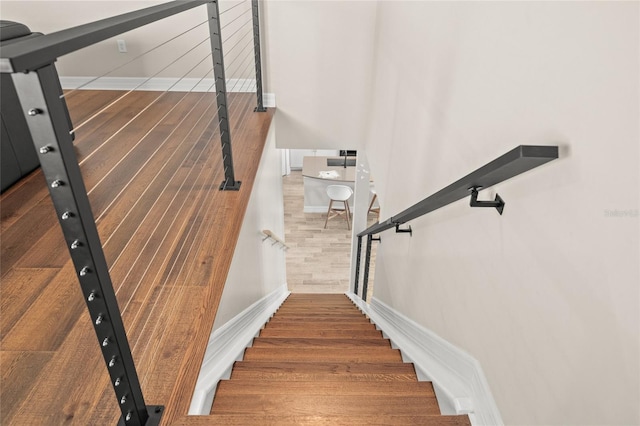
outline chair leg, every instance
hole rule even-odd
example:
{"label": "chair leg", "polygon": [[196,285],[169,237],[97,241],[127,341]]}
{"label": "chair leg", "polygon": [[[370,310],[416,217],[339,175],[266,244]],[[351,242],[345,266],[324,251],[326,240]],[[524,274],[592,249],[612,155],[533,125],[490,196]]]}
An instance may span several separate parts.
{"label": "chair leg", "polygon": [[377,194],[374,194],[370,203],[368,210],[368,212],[372,211],[372,208],[374,204],[377,197]]}
{"label": "chair leg", "polygon": [[349,209],[348,201],[344,201],[345,208],[345,212],[348,228],[348,230],[351,230],[350,219],[350,207]]}
{"label": "chair leg", "polygon": [[368,213],[372,212],[376,213],[377,217],[378,222],[379,221],[380,215],[380,208],[373,208],[375,201],[377,198],[377,194],[374,194],[371,201],[368,209]]}
{"label": "chair leg", "polygon": [[330,200],[329,209],[328,207],[327,216],[325,222],[324,229],[328,228],[327,227],[327,225],[329,218],[329,216],[331,212],[333,200]]}

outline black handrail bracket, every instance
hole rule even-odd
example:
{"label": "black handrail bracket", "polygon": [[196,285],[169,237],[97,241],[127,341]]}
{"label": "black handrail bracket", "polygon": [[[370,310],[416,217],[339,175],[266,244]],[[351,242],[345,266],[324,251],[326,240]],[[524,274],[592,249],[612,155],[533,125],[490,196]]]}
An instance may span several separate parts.
{"label": "black handrail bracket", "polygon": [[473,187],[468,189],[471,193],[470,203],[470,207],[494,207],[498,212],[501,216],[503,213],[505,204],[504,200],[499,196],[501,195],[496,194],[494,201],[480,201],[477,199],[479,190],[483,188],[479,187]]}

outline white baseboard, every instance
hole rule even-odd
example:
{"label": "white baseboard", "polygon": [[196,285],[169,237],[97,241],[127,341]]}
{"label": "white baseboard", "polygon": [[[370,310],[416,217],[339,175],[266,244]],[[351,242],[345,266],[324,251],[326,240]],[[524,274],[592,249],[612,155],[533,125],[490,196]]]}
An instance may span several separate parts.
{"label": "white baseboard", "polygon": [[[215,92],[214,81],[213,77],[201,80],[197,78],[162,78],[156,77],[148,79],[143,77],[102,77],[92,82],[95,77],[67,77],[61,76],[60,81],[63,89],[68,90],[72,90],[78,88],[85,90],[129,90],[152,91],[201,92]],[[227,79],[227,91],[231,93],[251,93],[255,91],[255,79]],[[263,93],[263,102],[265,107],[275,107],[275,94],[271,93]]]}
{"label": "white baseboard", "polygon": [[188,415],[205,415],[210,413],[211,408],[217,385],[220,380],[229,378],[234,362],[242,359],[245,349],[251,345],[254,338],[279,307],[290,294],[285,284],[253,304],[211,334],[190,407]]}
{"label": "white baseboard", "polygon": [[265,107],[274,108],[276,107],[276,98],[274,93],[263,93],[263,104]]}
{"label": "white baseboard", "polygon": [[305,213],[327,213],[328,205],[326,206],[304,206],[303,211]]}
{"label": "white baseboard", "polygon": [[352,293],[345,294],[368,316],[391,342],[393,346],[401,349],[404,361],[414,363],[419,380],[428,380],[432,382],[443,414],[468,414],[473,425],[504,425],[479,362],[467,353],[375,298],[368,304],[358,296]]}

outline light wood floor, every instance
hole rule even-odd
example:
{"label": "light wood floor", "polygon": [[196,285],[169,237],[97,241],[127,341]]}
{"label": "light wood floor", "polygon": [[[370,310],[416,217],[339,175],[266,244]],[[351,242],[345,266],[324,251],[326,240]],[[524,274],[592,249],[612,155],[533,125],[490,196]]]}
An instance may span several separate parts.
{"label": "light wood floor", "polygon": [[[290,175],[283,177],[285,224],[285,239],[290,248],[287,252],[287,279],[289,290],[295,293],[345,293],[349,288],[351,253],[351,234],[343,217],[338,217],[328,221],[327,229],[323,229],[327,213],[304,213],[304,192],[302,171],[292,171]],[[373,247],[368,294],[372,294],[375,265],[375,243]],[[368,216],[369,226],[377,221],[377,216],[371,212]],[[363,243],[363,260],[366,243]],[[362,285],[362,277],[359,284]]]}
{"label": "light wood floor", "polygon": [[[179,93],[133,92],[79,129],[75,144],[143,390],[147,405],[165,404],[164,424],[182,423],[188,407],[260,159],[273,111],[262,114],[253,112],[254,96],[234,94],[229,98],[236,177],[243,182],[240,192],[217,191],[223,178],[219,139],[216,134],[214,94]],[[0,196],[1,230],[0,285],[0,418],[3,425],[56,425],[60,424],[115,425],[120,414],[83,298],[41,172],[37,171]],[[76,127],[124,93],[79,91],[66,98]]]}

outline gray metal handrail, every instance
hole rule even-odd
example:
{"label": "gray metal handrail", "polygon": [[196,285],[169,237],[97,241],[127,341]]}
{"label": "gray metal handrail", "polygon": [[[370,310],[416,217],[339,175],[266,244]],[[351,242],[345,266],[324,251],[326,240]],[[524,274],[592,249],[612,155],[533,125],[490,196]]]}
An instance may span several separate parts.
{"label": "gray metal handrail", "polygon": [[211,3],[211,0],[186,0],[166,3],[112,17],[22,41],[16,42],[3,48],[0,52],[0,73],[6,73],[32,71],[52,63],[62,56],[126,32],[207,3]]}
{"label": "gray metal handrail", "polygon": [[478,191],[489,187],[558,158],[558,146],[542,146],[520,145],[448,186],[408,208],[384,221],[375,224],[358,234],[357,261],[355,279],[355,294],[358,290],[362,237],[367,236],[367,247],[365,259],[365,267],[363,283],[363,299],[366,300],[371,248],[372,241],[379,241],[379,238],[373,238],[373,235],[395,227],[397,233],[412,233],[411,227],[405,228],[400,228],[401,225],[471,195],[470,207],[495,207],[501,215],[504,208],[504,201],[497,195],[495,201],[477,201]]}

